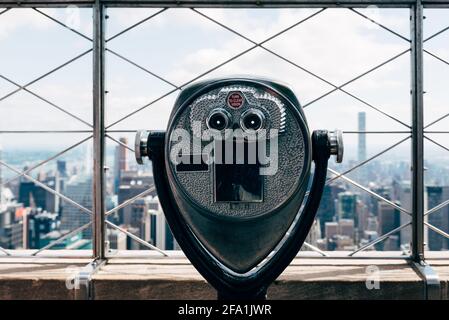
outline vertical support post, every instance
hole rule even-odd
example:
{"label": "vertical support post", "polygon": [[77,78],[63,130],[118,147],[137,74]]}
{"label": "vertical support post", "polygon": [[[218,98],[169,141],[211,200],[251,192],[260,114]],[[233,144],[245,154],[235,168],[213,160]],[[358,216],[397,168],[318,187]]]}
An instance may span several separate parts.
{"label": "vertical support post", "polygon": [[424,141],[423,101],[424,90],[423,87],[423,7],[421,0],[417,0],[411,9],[411,58],[412,82],[411,86],[412,106],[412,259],[416,262],[424,261],[424,163],[423,159],[424,151],[423,147]]}
{"label": "vertical support post", "polygon": [[93,141],[93,202],[93,254],[96,259],[105,259],[105,209],[104,205],[105,183],[104,175],[105,157],[105,124],[104,113],[105,95],[104,72],[105,64],[104,60],[105,52],[105,14],[103,5],[100,0],[96,0],[93,9],[93,105],[93,122],[94,126]]}

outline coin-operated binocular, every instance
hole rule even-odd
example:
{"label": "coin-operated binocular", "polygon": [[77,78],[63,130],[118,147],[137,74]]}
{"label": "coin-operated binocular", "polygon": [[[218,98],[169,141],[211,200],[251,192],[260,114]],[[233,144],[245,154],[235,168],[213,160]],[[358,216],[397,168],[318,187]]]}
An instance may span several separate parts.
{"label": "coin-operated binocular", "polygon": [[[155,184],[161,205],[169,225],[178,243],[193,265],[218,290],[218,299],[265,299],[267,288],[291,262],[303,244],[314,220],[325,184],[328,160],[334,154],[340,163],[343,155],[342,132],[314,131],[311,135],[302,109],[292,90],[285,85],[264,79],[238,77],[212,80],[192,84],[183,90],[177,99],[169,120],[167,131],[138,131],[136,138],[135,150],[137,162],[141,164],[145,156],[151,159]],[[310,180],[312,161],[314,165],[312,184]]]}

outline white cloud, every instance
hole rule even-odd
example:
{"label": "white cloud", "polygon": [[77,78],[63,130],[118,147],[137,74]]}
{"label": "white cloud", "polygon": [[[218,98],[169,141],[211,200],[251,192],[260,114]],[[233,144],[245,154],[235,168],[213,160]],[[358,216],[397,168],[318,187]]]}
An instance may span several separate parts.
{"label": "white cloud", "polygon": [[[407,43],[348,10],[329,9],[266,44],[267,48],[273,50],[338,85],[380,63],[407,48]],[[114,49],[178,85],[192,78],[253,45],[188,9],[171,9],[108,44]],[[107,102],[108,122],[115,120],[169,91],[171,87],[135,68],[108,55],[107,88],[109,92]],[[213,72],[207,77],[237,74],[251,74],[280,79],[292,85],[302,103],[306,103],[326,92],[332,87],[261,49],[258,48]],[[405,61],[388,65],[348,87],[351,91],[376,106],[401,118],[409,118],[409,71],[405,55]],[[319,9],[301,10],[249,10],[201,9],[200,11],[225,24],[255,41],[261,41],[313,13]],[[340,93],[329,96],[307,112],[314,127],[318,125],[355,129],[356,111],[367,111],[369,128],[401,128],[398,125],[353,99]],[[132,117],[112,128],[117,129],[163,128],[167,121],[176,93]],[[54,22],[32,13],[27,8],[12,20],[12,12],[5,13],[0,19],[0,41],[4,36],[15,37],[22,28],[33,26],[44,33]],[[157,9],[135,9],[109,9],[108,30],[111,35],[155,13]],[[402,34],[408,29],[408,10],[388,11],[365,10],[364,13]],[[74,93],[63,87],[47,83],[42,92],[51,94],[52,89],[58,91],[57,97],[58,101],[74,99]],[[439,110],[443,112],[445,94],[429,100],[440,105]],[[370,137],[370,143],[388,143],[384,138]],[[63,18],[64,10],[53,9],[52,15]],[[443,83],[443,75],[435,75],[437,83]],[[58,124],[64,117],[58,118],[55,112],[54,124]],[[447,49],[443,46],[438,48],[442,54],[447,54]],[[90,99],[87,94],[81,99],[86,102]],[[16,67],[20,67],[20,61],[13,61]],[[84,27],[87,35],[89,28],[87,22]],[[83,88],[89,87],[86,79]]]}
{"label": "white cloud", "polygon": [[5,13],[0,16],[0,40],[7,37],[13,37],[15,32],[19,32],[26,27],[27,29],[32,28],[38,31],[42,31],[52,26],[53,22],[39,14],[37,14],[34,10],[27,8],[22,8],[20,9],[12,9]]}

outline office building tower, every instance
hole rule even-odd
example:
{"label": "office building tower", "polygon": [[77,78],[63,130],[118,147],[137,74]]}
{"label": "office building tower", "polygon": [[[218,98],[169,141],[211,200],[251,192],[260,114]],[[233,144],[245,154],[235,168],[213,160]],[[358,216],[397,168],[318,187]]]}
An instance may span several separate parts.
{"label": "office building tower", "polygon": [[159,248],[165,250],[173,250],[178,249],[176,242],[172,233],[167,223],[157,196],[152,198],[150,196],[148,199],[148,205],[150,209],[150,213],[152,217],[150,221],[151,221],[151,226],[148,228],[154,233],[150,237],[155,240],[155,245]]}
{"label": "office building tower", "polygon": [[367,221],[367,225],[366,230],[368,231],[372,231],[377,233],[378,227],[378,218],[376,217],[369,217]]}
{"label": "office building tower", "polygon": [[340,219],[338,223],[338,234],[353,239],[354,237],[354,220],[352,219]]}
{"label": "office building tower", "polygon": [[[358,134],[358,161],[361,162],[366,160],[366,134]],[[358,131],[361,132],[365,132],[366,130],[366,113],[364,112],[359,112],[358,115]]]}
{"label": "office building tower", "polygon": [[[397,187],[396,193],[398,197],[397,201],[398,201],[401,207],[409,212],[412,212],[412,204],[411,185],[410,181],[402,181]],[[409,246],[412,240],[411,237],[412,234],[411,227],[407,227],[402,229],[401,230],[399,235],[401,245]],[[411,216],[401,212],[400,219],[400,226],[405,224],[411,222]],[[428,244],[428,230],[426,227],[424,230],[424,242]],[[427,189],[425,189],[425,193],[424,198],[427,199]],[[428,210],[427,209],[427,201],[425,201],[425,206],[424,211]],[[428,216],[425,216],[424,221],[428,222]]]}
{"label": "office building tower", "polygon": [[165,217],[161,211],[159,211],[157,215],[156,222],[156,246],[161,249],[168,250],[174,250],[175,248],[175,244],[173,235],[171,232],[167,222],[166,221]]}
{"label": "office building tower", "polygon": [[325,223],[333,221],[336,214],[336,203],[335,198],[336,200],[338,194],[344,192],[345,190],[343,186],[335,183],[330,185],[325,186],[318,210],[316,215],[320,222],[321,232],[323,234],[325,234]]}
{"label": "office building tower", "polygon": [[114,163],[114,185],[115,193],[118,193],[119,187],[120,187],[121,175],[123,171],[127,171],[129,169],[128,166],[128,157],[127,159],[128,152],[127,148],[123,145],[127,145],[128,141],[128,139],[122,136],[119,140],[122,144],[117,145],[116,150],[115,148]]}
{"label": "office building tower", "polygon": [[337,200],[338,206],[337,205],[338,211],[338,218],[341,219],[355,219],[357,214],[357,194],[355,194],[351,192],[344,192],[338,194],[338,202]]}
{"label": "office building tower", "polygon": [[[369,189],[378,195],[388,200],[392,200],[391,193],[392,192],[390,187],[384,185],[380,186],[376,185],[372,185]],[[368,204],[369,204],[369,209],[372,213],[374,216],[378,216],[379,202],[382,202],[378,198],[370,196]]]}
{"label": "office building tower", "polygon": [[[366,112],[358,112],[358,128],[359,134],[358,134],[357,157],[357,161],[360,163],[367,159],[366,144],[367,135],[359,132],[366,132]],[[372,177],[369,173],[373,171],[368,168],[374,164],[371,162],[357,169],[354,174],[355,179],[360,182],[369,181],[373,181]]]}
{"label": "office building tower", "polygon": [[387,239],[386,238],[383,242],[382,250],[385,251],[398,251],[400,248],[400,246],[398,246],[399,241],[399,237],[397,234],[389,236]]}
{"label": "office building tower", "polygon": [[[19,197],[18,201],[24,205],[24,207],[31,207],[36,209],[39,208],[45,211],[53,212],[57,211],[55,207],[56,196],[33,182],[29,181],[21,181],[19,185]],[[51,188],[59,191],[56,187],[56,181],[55,177],[46,177],[42,182]]]}
{"label": "office building tower", "polygon": [[339,230],[338,229],[338,223],[336,222],[326,222],[325,225],[325,237],[329,239],[338,234]]}
{"label": "office building tower", "polygon": [[325,225],[325,232],[326,246],[326,250],[330,250],[331,251],[336,249],[336,246],[334,242],[334,238],[338,235],[338,223],[334,221],[332,222],[326,222]]}
{"label": "office building tower", "polygon": [[[399,227],[400,225],[400,212],[399,210],[384,202],[378,202],[378,231],[379,235],[385,234]],[[388,242],[379,243],[378,250],[399,250],[400,245],[399,240],[399,235],[394,237],[390,237]]]}
{"label": "office building tower", "polygon": [[20,214],[23,208],[22,204],[16,202],[13,197],[8,188],[3,188],[3,202],[0,206],[0,247],[7,249],[16,249],[23,248],[23,232],[22,234],[23,226],[22,217]]}
{"label": "office building tower", "polygon": [[2,229],[2,234],[0,238],[0,243],[2,247],[2,248],[9,249],[22,249],[23,247],[23,222],[21,221],[17,221],[13,223],[6,226]]}
{"label": "office building tower", "polygon": [[355,227],[353,219],[339,219],[339,221],[325,223],[325,234],[327,245],[327,250],[350,250],[354,247],[354,243]]}
{"label": "office building tower", "polygon": [[[167,223],[157,196],[150,196],[145,197],[137,200],[131,205],[127,215],[127,223],[120,224],[121,228],[157,247],[163,250],[174,250],[179,249]],[[147,246],[137,242],[125,234],[116,230],[108,230],[109,247],[112,249],[123,250],[131,250],[148,249]]]}
{"label": "office building tower", "polygon": [[356,227],[360,236],[362,235],[364,230],[366,230],[368,223],[368,218],[370,217],[370,213],[368,207],[365,203],[361,201],[357,201],[357,217],[356,221],[357,221]]}
{"label": "office building tower", "polygon": [[26,222],[28,232],[27,233],[27,248],[32,249],[38,249],[43,247],[42,239],[48,234],[58,229],[59,227],[58,215],[55,213],[50,213],[45,211],[35,210],[31,210],[26,216],[27,224]]}
{"label": "office building tower", "polygon": [[[120,204],[129,199],[147,190],[154,185],[153,177],[150,175],[146,175],[140,174],[136,171],[121,171],[119,186],[117,191],[118,197],[118,203]],[[117,223],[122,224],[128,225],[132,225],[133,215],[133,206],[127,206],[127,207],[120,209],[116,218]],[[154,191],[148,195],[154,196],[156,195],[156,191]]]}
{"label": "office building tower", "polygon": [[[71,177],[66,186],[65,195],[82,206],[88,209],[92,209],[92,181],[91,176],[81,175]],[[61,231],[73,230],[89,222],[91,217],[79,208],[63,200],[62,206],[61,221]],[[83,231],[83,238],[91,238],[92,228],[88,228]]]}
{"label": "office building tower", "polygon": [[[412,208],[411,187],[409,181],[404,181],[397,186],[397,199],[399,202],[401,207],[410,212],[411,212]],[[404,228],[400,230],[399,236],[401,245],[405,245],[407,246],[411,244],[411,229],[409,226],[408,228]],[[411,216],[404,214],[400,214],[400,225],[401,225],[411,222]]]}
{"label": "office building tower", "polygon": [[[315,219],[306,238],[305,242],[316,247],[318,246],[318,240],[321,239],[321,232],[320,223],[319,219]],[[310,250],[306,248],[308,247],[303,246],[301,249],[302,250]]]}
{"label": "office building tower", "polygon": [[64,160],[57,160],[57,171],[60,177],[67,177],[67,168],[66,161]]}
{"label": "office building tower", "polygon": [[[427,207],[431,209],[437,206],[445,201],[449,198],[449,186],[427,186]],[[445,206],[439,210],[432,213],[428,216],[428,223],[446,232],[449,230],[449,207]],[[431,230],[428,235],[428,249],[437,251],[449,249],[449,239],[442,236]]]}

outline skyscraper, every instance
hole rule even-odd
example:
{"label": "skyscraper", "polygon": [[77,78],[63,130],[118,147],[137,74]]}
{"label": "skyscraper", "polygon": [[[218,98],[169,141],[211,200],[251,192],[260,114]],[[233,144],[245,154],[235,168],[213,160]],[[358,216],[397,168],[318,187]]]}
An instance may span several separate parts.
{"label": "skyscraper", "polygon": [[57,172],[59,173],[60,177],[67,177],[67,169],[66,160],[57,160]]}
{"label": "skyscraper", "polygon": [[[399,210],[384,202],[378,202],[378,231],[379,235],[383,235],[399,227],[400,223],[400,214]],[[386,250],[399,250],[400,243],[399,242],[399,236],[395,235],[398,237],[391,238],[387,246],[387,243],[383,243],[379,244],[378,248]]]}
{"label": "skyscraper", "polygon": [[[409,181],[404,181],[397,185],[397,199],[400,203],[401,207],[410,212],[412,208],[411,187]],[[400,241],[401,245],[409,245],[411,242],[411,227],[401,229],[400,234]],[[412,218],[408,215],[401,213],[400,218],[400,224],[402,225],[410,222]]]}
{"label": "skyscraper", "polygon": [[[119,204],[143,192],[149,188],[154,184],[153,178],[150,174],[142,175],[138,174],[138,172],[134,171],[121,171],[120,175],[120,179],[118,183],[119,186],[117,190],[118,200]],[[132,206],[127,206],[127,207],[120,209],[118,213],[118,224],[131,224],[132,216],[132,211],[134,210]],[[153,196],[156,195],[155,191],[151,193]]]}
{"label": "skyscraper", "polygon": [[355,221],[357,210],[357,195],[351,192],[343,192],[338,194],[338,218],[341,219],[354,219]]}
{"label": "skyscraper", "polygon": [[[57,212],[58,210],[55,205],[57,200],[56,196],[35,183],[24,179],[20,182],[19,187],[19,194],[18,201],[26,207],[40,208],[45,211],[52,212]],[[45,179],[39,181],[52,188],[59,192],[56,183],[56,177],[45,177]]]}
{"label": "skyscraper", "polygon": [[122,171],[127,171],[128,169],[128,160],[127,156],[128,154],[127,149],[123,146],[128,144],[128,140],[126,137],[122,137],[118,140],[124,145],[119,144],[116,148],[114,158],[114,189],[116,194],[117,194],[120,186],[121,174]]}
{"label": "skyscraper", "polygon": [[[91,176],[79,175],[77,176],[72,176],[66,186],[65,194],[69,198],[88,209],[92,209],[92,180]],[[61,223],[60,231],[73,230],[89,222],[91,217],[77,207],[63,200],[62,206]],[[91,234],[91,228],[84,229],[83,236],[86,238],[90,238]]]}
{"label": "skyscraper", "polygon": [[[394,187],[397,189],[395,193],[397,197],[396,201],[399,201],[401,207],[407,211],[412,212],[412,204],[411,185],[410,181],[403,181]],[[411,227],[407,227],[400,230],[400,241],[401,245],[410,245],[412,240],[411,237],[412,234]],[[411,216],[403,213],[400,213],[400,224],[402,225],[411,222]],[[424,233],[424,242],[428,244],[428,237],[429,233],[427,228],[425,228]],[[427,189],[426,187],[424,197],[427,198]],[[424,221],[428,221],[429,216],[425,216]],[[427,201],[426,201],[424,210],[427,210]]]}
{"label": "skyscraper", "polygon": [[[449,198],[449,186],[427,186],[427,200],[428,208],[433,208],[440,204]],[[446,206],[439,210],[430,214],[428,217],[428,222],[432,225],[442,230],[447,231],[449,228],[449,208]],[[433,231],[430,231],[428,235],[429,242],[428,249],[437,251],[449,249],[449,240],[440,235]]]}
{"label": "skyscraper", "polygon": [[[358,134],[358,161],[361,162],[366,160],[366,134]],[[358,115],[358,132],[362,132],[366,131],[366,113],[364,112],[359,112]]]}
{"label": "skyscraper", "polygon": [[321,233],[324,234],[325,232],[325,223],[333,221],[336,213],[335,202],[335,198],[336,200],[338,194],[344,192],[345,190],[343,186],[339,184],[334,184],[325,186],[319,208],[317,212],[317,218],[319,219],[321,227]]}

